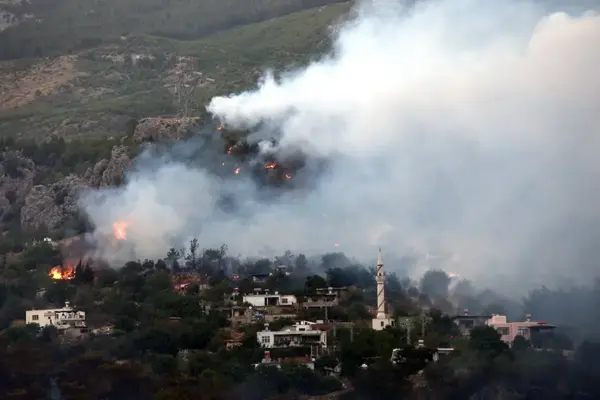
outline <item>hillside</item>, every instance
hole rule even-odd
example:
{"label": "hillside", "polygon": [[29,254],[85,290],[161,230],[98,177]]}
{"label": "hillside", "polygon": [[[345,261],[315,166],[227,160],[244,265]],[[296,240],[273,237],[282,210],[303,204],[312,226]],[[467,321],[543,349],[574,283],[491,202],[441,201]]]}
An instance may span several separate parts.
{"label": "hillside", "polygon": [[[17,250],[22,240],[30,235],[69,235],[86,229],[79,216],[76,204],[77,195],[82,188],[111,186],[120,183],[139,142],[158,137],[179,138],[186,134],[188,127],[203,117],[204,105],[215,95],[236,92],[253,86],[266,68],[281,69],[305,63],[328,47],[330,25],[349,12],[350,3],[340,3],[297,12],[281,17],[220,32],[201,39],[185,41],[144,34],[124,36],[115,41],[79,51],[52,57],[0,61],[0,204],[0,229],[7,233],[0,247]],[[179,119],[152,118],[175,114]]]}
{"label": "hillside", "polygon": [[180,112],[193,115],[202,112],[203,106],[214,94],[233,92],[252,85],[265,68],[277,68],[307,61],[309,57],[328,45],[327,27],[349,9],[349,3],[315,8],[262,22],[224,31],[199,40],[184,41],[149,35],[128,35],[110,43],[73,53],[50,58],[8,61],[0,62],[0,133],[5,134],[40,137],[52,134],[65,136],[122,134],[129,119]]}
{"label": "hillside", "polygon": [[35,57],[64,54],[116,40],[123,35],[131,34],[140,35],[147,34],[180,39],[196,39],[218,31],[257,22],[311,8],[340,2],[340,0],[204,0],[200,2],[188,0],[1,0],[0,5],[2,14],[0,29],[7,28],[0,35],[0,59],[10,59],[35,56]]}

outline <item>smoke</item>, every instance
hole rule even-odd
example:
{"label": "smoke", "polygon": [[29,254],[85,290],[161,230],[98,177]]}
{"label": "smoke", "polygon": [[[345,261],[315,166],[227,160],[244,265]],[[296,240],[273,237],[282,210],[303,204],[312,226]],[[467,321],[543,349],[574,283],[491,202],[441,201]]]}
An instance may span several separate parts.
{"label": "smoke", "polygon": [[[600,15],[548,7],[533,1],[428,0],[407,8],[394,1],[362,2],[355,18],[336,29],[333,51],[305,68],[278,75],[267,74],[254,91],[213,99],[206,108],[228,128],[253,130],[258,138],[277,132],[276,152],[283,155],[299,149],[311,159],[327,159],[327,169],[309,173],[313,186],[279,192],[268,202],[263,195],[274,193],[244,173],[227,178],[179,158],[180,151],[137,164],[121,188],[85,194],[80,204],[100,232],[110,231],[115,220],[128,220],[128,247],[138,258],[163,256],[168,248],[196,237],[204,247],[226,243],[231,251],[248,255],[280,253],[288,249],[309,254],[338,251],[364,259],[374,258],[377,245],[389,256],[419,259],[411,272],[420,274],[436,258],[436,265],[482,284],[519,284],[521,289],[542,283],[550,285],[566,279],[583,282],[596,274],[595,260],[600,239],[600,212],[595,202],[600,194],[599,165],[596,153],[600,139],[600,74]],[[235,199],[236,206],[225,210],[218,203],[225,192]],[[103,248],[103,257],[115,257],[121,253]]]}

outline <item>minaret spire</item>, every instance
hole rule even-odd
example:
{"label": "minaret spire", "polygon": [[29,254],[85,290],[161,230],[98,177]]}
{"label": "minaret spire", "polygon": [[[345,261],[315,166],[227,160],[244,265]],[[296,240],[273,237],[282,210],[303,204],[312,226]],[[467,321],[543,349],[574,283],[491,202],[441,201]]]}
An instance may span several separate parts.
{"label": "minaret spire", "polygon": [[385,272],[384,272],[382,256],[381,248],[379,248],[378,256],[376,273],[377,291],[377,318],[382,319],[386,318],[385,305]]}

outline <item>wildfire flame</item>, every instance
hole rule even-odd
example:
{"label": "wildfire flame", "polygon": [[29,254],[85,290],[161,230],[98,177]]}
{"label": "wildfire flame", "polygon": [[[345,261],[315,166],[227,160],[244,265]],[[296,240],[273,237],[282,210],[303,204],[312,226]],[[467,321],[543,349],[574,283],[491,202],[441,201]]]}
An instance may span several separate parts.
{"label": "wildfire flame", "polygon": [[128,224],[124,222],[114,222],[113,227],[114,235],[117,240],[126,240],[127,236],[127,230]]}
{"label": "wildfire flame", "polygon": [[292,179],[292,175],[289,174],[285,174],[285,178],[288,180]]}
{"label": "wildfire flame", "polygon": [[234,174],[238,175],[240,172],[240,168],[239,167],[234,170]]}
{"label": "wildfire flame", "polygon": [[231,154],[231,152],[233,148],[233,146],[229,146],[227,150],[227,154]]}
{"label": "wildfire flame", "polygon": [[75,269],[72,265],[69,265],[65,266],[56,266],[52,268],[49,272],[49,275],[52,279],[57,280],[69,280],[74,278],[75,276]]}
{"label": "wildfire flame", "polygon": [[224,129],[224,125],[222,124],[218,126],[217,129],[217,130],[222,131]]}
{"label": "wildfire flame", "polygon": [[267,163],[265,166],[266,169],[275,169],[277,165],[275,162],[269,162],[271,163]]}

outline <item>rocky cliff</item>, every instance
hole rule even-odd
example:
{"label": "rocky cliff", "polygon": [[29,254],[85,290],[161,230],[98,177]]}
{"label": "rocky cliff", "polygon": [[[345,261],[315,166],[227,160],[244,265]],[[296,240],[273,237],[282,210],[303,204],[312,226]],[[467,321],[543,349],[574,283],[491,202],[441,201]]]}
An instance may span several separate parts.
{"label": "rocky cliff", "polygon": [[[0,225],[6,226],[5,222],[17,218],[25,231],[39,231],[60,232],[69,221],[77,220],[79,213],[77,201],[81,191],[90,188],[99,188],[117,186],[121,184],[132,161],[128,154],[130,149],[124,145],[113,146],[110,157],[100,160],[81,175],[71,174],[55,182],[46,184],[36,184],[36,176],[42,172],[46,172],[47,167],[36,166],[32,160],[23,156],[20,152],[6,150],[0,154],[1,161],[0,166]],[[133,133],[134,143],[162,140],[175,140],[184,138],[190,135],[192,129],[200,122],[199,118],[156,117],[143,119],[138,122]]]}
{"label": "rocky cliff", "polygon": [[33,186],[34,179],[36,172],[35,165],[33,161],[22,156],[20,152],[12,151],[5,151],[0,154],[1,161],[0,166],[0,219],[4,222],[15,216],[25,198]]}
{"label": "rocky cliff", "polygon": [[79,212],[77,205],[78,197],[82,190],[92,187],[103,187],[117,185],[122,182],[126,170],[131,162],[127,154],[127,148],[123,146],[114,146],[110,159],[104,159],[96,163],[94,167],[87,170],[83,177],[70,175],[50,185],[36,185],[27,190],[25,182],[20,181],[22,191],[26,191],[20,212],[20,220],[22,228],[29,231],[47,230],[51,232],[59,231],[69,219],[76,218]]}

